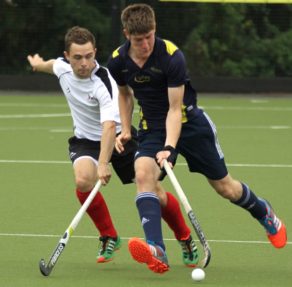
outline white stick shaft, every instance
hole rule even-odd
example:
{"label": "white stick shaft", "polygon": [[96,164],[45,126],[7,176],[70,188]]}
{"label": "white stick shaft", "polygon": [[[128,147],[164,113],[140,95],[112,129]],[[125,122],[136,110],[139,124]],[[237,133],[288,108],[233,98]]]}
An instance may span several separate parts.
{"label": "white stick shaft", "polygon": [[201,261],[199,265],[205,268],[209,264],[211,257],[211,251],[208,243],[203,232],[197,219],[186,197],[184,192],[179,183],[174,173],[170,167],[166,159],[163,163],[166,171],[183,206],[188,216],[201,243],[203,247],[205,256],[204,257]]}
{"label": "white stick shaft", "polygon": [[98,181],[90,193],[86,200],[81,207],[78,212],[73,219],[68,227],[74,231],[86,211],[94,198],[99,190],[101,186],[101,182],[99,179]]}
{"label": "white stick shaft", "polygon": [[170,180],[172,183],[174,187],[187,214],[192,210],[187,198],[186,197],[184,192],[175,175],[173,171],[166,160],[164,160],[163,165],[164,163],[164,167],[168,175]]}

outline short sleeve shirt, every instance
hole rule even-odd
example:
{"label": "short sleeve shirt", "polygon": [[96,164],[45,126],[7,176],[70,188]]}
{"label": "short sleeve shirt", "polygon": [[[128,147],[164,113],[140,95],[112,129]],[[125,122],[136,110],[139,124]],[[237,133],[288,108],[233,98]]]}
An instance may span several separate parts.
{"label": "short sleeve shirt", "polygon": [[187,121],[190,111],[197,107],[196,92],[191,86],[186,70],[186,66],[185,59],[182,52],[172,42],[156,37],[154,49],[147,61],[142,68],[136,65],[132,59],[127,55],[130,47],[130,42],[128,41],[123,45],[113,52],[109,60],[108,67],[112,75],[119,86],[123,86],[128,85],[133,89],[135,97],[140,107],[140,128],[145,129],[158,129],[165,128],[165,121],[169,107],[168,96],[168,88],[185,85],[184,104],[182,108],[183,114],[183,121]]}
{"label": "short sleeve shirt", "polygon": [[82,79],[76,77],[69,63],[63,58],[59,58],[54,62],[53,69],[54,73],[58,77],[60,85],[67,100],[72,116],[74,128],[74,135],[79,138],[86,138],[95,141],[100,141],[102,133],[102,123],[106,121],[115,121],[117,125],[117,132],[121,130],[120,123],[120,119],[118,107],[118,92],[117,85],[107,69],[100,66],[96,61],[96,66],[92,73],[90,78]]}

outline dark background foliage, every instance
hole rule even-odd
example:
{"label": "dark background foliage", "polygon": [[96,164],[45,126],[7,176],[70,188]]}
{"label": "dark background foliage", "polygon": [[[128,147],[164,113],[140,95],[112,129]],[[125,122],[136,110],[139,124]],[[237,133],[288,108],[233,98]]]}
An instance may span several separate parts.
{"label": "dark background foliage", "polygon": [[[291,27],[292,19],[292,5],[262,4],[255,5],[245,4],[168,3],[156,1],[142,1],[153,6],[156,12],[158,26],[157,31],[158,36],[171,40],[181,48],[185,53],[190,71],[193,75],[206,77],[210,76],[255,77],[287,77],[292,76],[292,31]],[[112,51],[124,41],[120,24],[120,12],[126,5],[140,1],[113,0],[109,1],[81,0],[0,0],[0,74],[16,74],[27,73],[29,69],[26,60],[27,54],[38,53],[46,59],[62,56],[63,50],[63,39],[67,29],[75,25],[83,26],[91,30],[96,35],[98,52],[98,60],[104,64]]]}

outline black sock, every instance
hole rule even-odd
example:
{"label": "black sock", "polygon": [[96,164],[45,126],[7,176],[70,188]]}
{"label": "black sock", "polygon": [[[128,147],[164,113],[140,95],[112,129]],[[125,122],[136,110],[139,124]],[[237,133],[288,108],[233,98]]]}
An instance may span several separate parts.
{"label": "black sock", "polygon": [[261,219],[267,214],[266,207],[265,203],[256,196],[249,188],[246,184],[242,183],[241,182],[243,190],[242,197],[237,201],[230,201],[236,205],[240,206],[250,212],[252,216],[256,218],[257,219]]}
{"label": "black sock", "polygon": [[144,231],[147,242],[155,243],[161,247],[165,250],[165,246],[163,242],[162,234],[161,219],[161,208],[159,200],[156,194],[151,192],[144,192],[138,194],[136,198],[136,205],[138,209],[141,221]]}

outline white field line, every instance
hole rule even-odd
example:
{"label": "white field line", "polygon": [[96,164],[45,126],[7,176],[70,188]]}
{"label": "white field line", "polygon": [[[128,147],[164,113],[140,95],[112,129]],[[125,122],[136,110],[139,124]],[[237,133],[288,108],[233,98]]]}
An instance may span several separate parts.
{"label": "white field line", "polygon": [[0,163],[4,163],[3,164],[7,163],[11,163],[28,164],[71,164],[71,162],[70,161],[66,161],[50,160],[18,160],[10,160],[0,159]]}
{"label": "white field line", "polygon": [[0,107],[17,107],[32,108],[36,107],[51,108],[68,108],[68,105],[66,103],[62,104],[55,104],[37,103],[0,103]]}
{"label": "white field line", "polygon": [[73,132],[73,128],[69,129],[66,128],[62,129],[50,129],[50,132],[53,133],[72,133]]}
{"label": "white field line", "polygon": [[0,115],[0,119],[16,119],[33,118],[45,118],[62,117],[68,117],[72,115],[69,113],[61,113],[49,114],[45,113],[47,114],[20,114],[4,115]]}
{"label": "white field line", "polygon": [[[210,110],[220,110],[225,111],[223,110],[234,111],[255,111],[280,112],[290,112],[292,111],[292,107],[255,107],[249,106],[251,107],[235,106],[199,106],[199,108],[201,108],[207,111]],[[139,113],[139,109],[138,108],[134,108],[134,113]]]}
{"label": "white field line", "polygon": [[[13,237],[18,238],[16,237],[21,237],[26,238],[24,237],[35,238],[41,237],[46,238],[60,238],[61,236],[62,235],[46,234],[41,234],[21,233],[0,233],[0,237]],[[226,243],[247,244],[270,244],[270,242],[266,241],[246,240],[234,240],[214,239],[209,239],[208,242],[221,243]],[[92,239],[96,240],[98,236],[82,235],[73,235],[72,238],[85,239]],[[177,239],[168,238],[164,238],[165,241],[174,241]],[[121,239],[127,240],[131,238],[132,237],[121,237]],[[288,245],[292,244],[292,242],[287,242]],[[199,240],[194,240],[197,241]]]}
{"label": "white field line", "polygon": [[239,110],[248,111],[277,111],[286,112],[284,111],[290,112],[292,111],[292,107],[253,107],[232,106],[200,106],[200,108],[202,108],[206,110],[228,110],[241,111]]}
{"label": "white field line", "polygon": [[[0,159],[0,164],[7,164],[11,163],[22,164],[71,164],[71,162],[69,161],[49,160],[16,160],[10,159],[12,160],[4,159]],[[292,168],[292,164],[262,164],[244,163],[227,163],[227,166],[234,167],[246,167],[265,168]],[[185,166],[188,164],[184,163],[177,163],[176,166]]]}
{"label": "white field line", "polygon": [[[232,106],[228,107],[224,106],[205,106],[204,109],[209,110],[234,110],[239,111],[237,110],[252,111],[277,111],[283,112],[288,111],[288,112],[292,111],[292,107],[248,107]],[[0,119],[7,119],[28,118],[40,118],[59,117],[70,116],[70,113],[62,113],[60,114],[18,114],[4,115],[0,115]],[[29,104],[21,104],[19,105],[23,107],[36,107],[40,106],[47,107],[65,107],[66,105],[51,105]],[[0,104],[0,106],[6,107],[13,106],[19,106],[15,104],[3,103],[4,104]],[[138,113],[139,111],[140,110],[136,109],[135,108],[134,113]]]}
{"label": "white field line", "polygon": [[287,125],[271,125],[265,126],[261,125],[257,126],[247,126],[249,125],[243,126],[238,125],[233,125],[231,126],[217,126],[217,129],[237,129],[235,130],[242,129],[265,129],[280,130],[291,129],[291,126]]}
{"label": "white field line", "polygon": [[66,133],[71,132],[71,134],[73,130],[72,126],[71,128],[63,127],[64,128],[57,127],[59,128],[53,127],[33,127],[35,126],[27,127],[19,127],[15,126],[13,127],[0,127],[0,133],[1,131],[5,132],[22,131],[48,131],[54,133]]}
{"label": "white field line", "polygon": [[[247,111],[245,110],[254,111],[292,111],[292,107],[276,107],[254,106],[247,107],[239,106],[213,106],[204,105],[198,107],[208,110],[242,110]],[[0,103],[0,108],[3,107],[17,107],[32,108],[36,107],[53,108],[66,108],[68,107],[67,103],[61,103],[59,104],[55,103],[48,104],[50,103]],[[258,100],[252,100],[251,103],[254,104],[262,104],[268,102],[262,100],[256,101]],[[139,109],[137,106],[133,112],[138,113]]]}
{"label": "white field line", "polygon": [[[275,125],[261,126],[263,125],[257,126],[239,126],[233,125],[235,126],[217,126],[217,129],[236,129],[234,130],[243,129],[250,129],[248,130],[257,129],[263,129],[280,130],[284,130],[291,129],[292,127],[288,125]],[[72,129],[62,128],[64,129],[56,128],[52,128],[48,130],[53,133],[65,133],[72,132]],[[1,127],[0,130],[1,132]]]}
{"label": "white field line", "polygon": [[[72,132],[72,128],[62,127],[64,128],[50,127],[19,127],[16,126],[12,127],[0,127],[0,131],[7,132],[17,131],[18,130],[23,131],[27,130],[36,131],[40,130],[44,131],[48,131],[52,133],[67,133]],[[231,126],[217,126],[218,131],[219,130],[225,130],[231,129],[238,130],[242,129],[251,130],[256,129],[260,130],[261,129],[266,130],[264,129],[277,130],[284,130],[291,129],[292,127],[288,125],[268,125],[266,126],[262,125],[256,126],[248,125],[242,126],[238,125],[233,125]],[[63,117],[63,116],[59,115],[55,115],[54,117]],[[64,116],[64,117],[67,117],[67,115]],[[1,120],[1,115],[0,118]]]}

